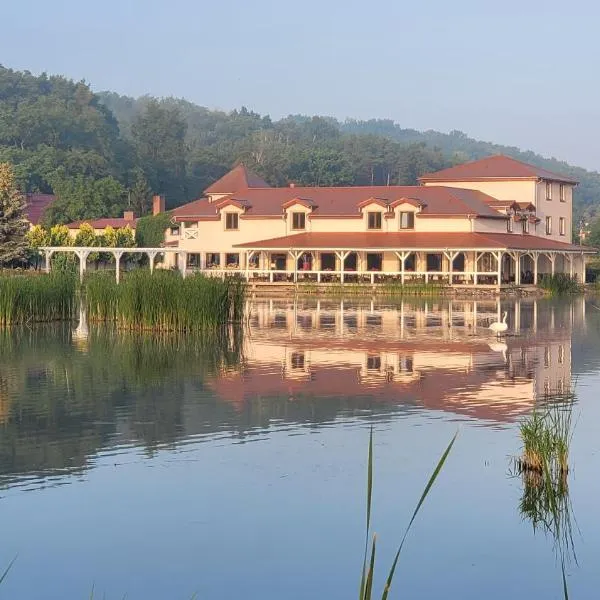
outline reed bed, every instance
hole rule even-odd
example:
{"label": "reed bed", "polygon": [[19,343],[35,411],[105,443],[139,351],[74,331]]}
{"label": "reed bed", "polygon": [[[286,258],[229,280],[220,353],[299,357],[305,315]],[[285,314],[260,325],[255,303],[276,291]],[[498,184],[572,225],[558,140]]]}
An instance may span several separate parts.
{"label": "reed bed", "polygon": [[572,436],[572,397],[565,402],[556,403],[541,410],[535,409],[533,414],[521,423],[520,432],[523,444],[522,456],[516,460],[517,468],[521,471],[530,471],[542,473],[546,467],[553,477],[568,473],[569,449]]}
{"label": "reed bed", "polygon": [[180,274],[166,271],[151,272],[139,270],[127,274],[118,286],[108,274],[94,274],[84,282],[85,297],[89,321],[94,322],[115,322],[120,329],[168,331],[201,331],[242,320],[246,288],[242,280],[235,278],[222,279],[193,275],[184,279]]}
{"label": "reed bed", "polygon": [[14,325],[38,322],[47,322],[69,320],[73,318],[77,286],[76,278],[69,273],[57,272],[58,273],[32,275],[22,274],[8,275],[0,274],[0,326],[4,327]]}
{"label": "reed bed", "polygon": [[581,293],[583,290],[583,286],[578,282],[576,277],[563,273],[558,273],[553,275],[544,275],[540,280],[539,287],[547,291],[552,295],[561,295]]}

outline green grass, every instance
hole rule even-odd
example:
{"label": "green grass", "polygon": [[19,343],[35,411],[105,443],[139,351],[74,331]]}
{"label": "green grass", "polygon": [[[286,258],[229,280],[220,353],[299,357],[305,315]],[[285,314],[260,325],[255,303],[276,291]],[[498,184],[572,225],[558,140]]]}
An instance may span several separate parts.
{"label": "green grass", "polygon": [[197,275],[182,278],[180,273],[158,270],[153,273],[143,270],[137,270],[125,275],[118,286],[111,275],[102,273],[89,276],[84,283],[85,298],[89,322],[115,322],[120,329],[167,331],[199,331],[233,322],[241,322],[244,310],[246,285],[238,277],[222,279]]}
{"label": "green grass", "polygon": [[0,326],[4,327],[13,325],[40,322],[47,322],[69,320],[73,317],[77,284],[76,279],[72,274],[63,272],[32,275],[28,274],[0,275]]}

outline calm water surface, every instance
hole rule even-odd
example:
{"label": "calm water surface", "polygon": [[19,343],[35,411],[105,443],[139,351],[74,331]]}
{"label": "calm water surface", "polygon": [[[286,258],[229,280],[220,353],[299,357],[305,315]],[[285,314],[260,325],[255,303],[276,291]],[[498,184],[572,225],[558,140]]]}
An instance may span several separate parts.
{"label": "calm water surface", "polygon": [[[256,301],[251,307],[248,332],[222,345],[204,339],[119,335],[104,329],[34,328],[0,333],[0,568],[19,555],[0,591],[0,598],[88,598],[93,584],[98,597],[140,599],[237,598],[290,599],[356,597],[364,542],[366,459],[369,429],[373,424],[375,444],[374,529],[378,532],[379,584],[430,473],[457,428],[459,439],[404,548],[392,594],[393,598],[562,598],[557,545],[520,510],[524,482],[511,474],[511,457],[520,454],[518,424],[535,406],[576,391],[569,486],[573,515],[573,548],[567,548],[567,575],[572,599],[592,599],[600,596],[599,454],[600,312],[593,301],[470,302],[410,301],[393,305],[352,300]],[[508,310],[509,336],[498,342],[485,328],[502,310]]]}

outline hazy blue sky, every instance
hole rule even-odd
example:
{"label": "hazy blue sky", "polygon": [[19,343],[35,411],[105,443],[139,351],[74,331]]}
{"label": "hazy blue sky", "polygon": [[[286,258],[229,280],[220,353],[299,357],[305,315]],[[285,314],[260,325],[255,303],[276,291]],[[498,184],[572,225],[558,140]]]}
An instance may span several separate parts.
{"label": "hazy blue sky", "polygon": [[569,2],[452,0],[370,0],[356,1],[188,0],[15,0],[2,7],[3,28],[0,37],[0,62],[8,67],[61,74],[90,82],[95,90],[109,89],[127,95],[177,95],[211,108],[231,109],[243,105],[276,118],[293,112],[363,118],[390,117],[405,127],[446,131],[459,128],[475,138],[521,146],[599,170],[600,166],[600,85],[598,79],[600,5],[578,0]]}

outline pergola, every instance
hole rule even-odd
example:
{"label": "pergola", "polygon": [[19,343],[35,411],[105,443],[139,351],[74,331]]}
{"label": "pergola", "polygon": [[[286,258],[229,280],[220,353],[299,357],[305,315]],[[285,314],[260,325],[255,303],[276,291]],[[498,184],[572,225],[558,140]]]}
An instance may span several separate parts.
{"label": "pergola", "polygon": [[142,254],[148,257],[151,271],[153,271],[156,256],[160,254],[172,253],[180,255],[180,268],[185,278],[187,262],[186,257],[187,253],[182,251],[177,248],[171,248],[103,247],[50,246],[45,247],[40,247],[40,251],[45,255],[45,268],[46,272],[50,272],[51,266],[51,258],[56,253],[70,253],[76,255],[79,260],[79,266],[80,280],[83,280],[87,267],[87,260],[90,254],[95,253],[106,253],[110,254],[115,258],[116,272],[116,280],[118,284],[120,280],[120,265],[121,259],[124,254]]}

